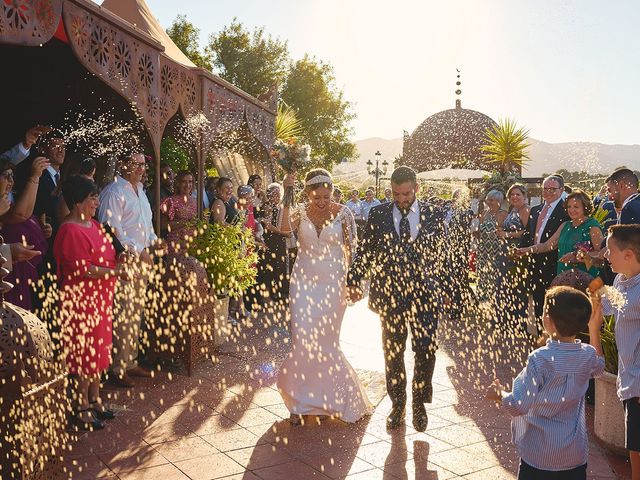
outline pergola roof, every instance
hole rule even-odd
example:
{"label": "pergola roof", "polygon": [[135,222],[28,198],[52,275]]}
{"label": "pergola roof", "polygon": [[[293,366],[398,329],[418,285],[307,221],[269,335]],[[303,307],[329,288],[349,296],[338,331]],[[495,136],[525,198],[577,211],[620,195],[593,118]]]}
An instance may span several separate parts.
{"label": "pergola roof", "polygon": [[195,68],[196,66],[175,44],[153,15],[151,11],[144,0],[104,0],[100,6],[104,9],[108,10],[127,22],[133,27],[148,35],[158,41],[164,48],[164,54],[170,58],[183,65],[188,67]]}

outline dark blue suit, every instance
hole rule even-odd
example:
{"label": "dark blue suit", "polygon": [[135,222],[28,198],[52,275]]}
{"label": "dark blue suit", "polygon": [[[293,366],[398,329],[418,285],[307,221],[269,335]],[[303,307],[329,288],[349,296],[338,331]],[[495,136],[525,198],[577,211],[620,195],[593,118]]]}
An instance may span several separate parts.
{"label": "dark blue suit", "polygon": [[374,207],[370,212],[363,236],[359,243],[348,275],[347,284],[351,286],[359,286],[366,273],[370,275],[369,307],[381,316],[387,390],[394,405],[404,405],[406,401],[406,376],[404,362],[404,352],[409,327],[412,333],[412,346],[415,356],[415,366],[412,386],[414,403],[430,402],[432,398],[432,388],[431,381],[435,364],[437,316],[442,309],[442,284],[439,280],[446,260],[444,249],[444,211],[419,201],[420,225],[417,239],[404,243],[393,225],[393,203],[387,203]]}
{"label": "dark blue suit", "polygon": [[[621,210],[616,223],[620,225],[640,224],[640,194],[633,194]],[[600,276],[606,285],[613,285],[613,282],[617,274],[612,271],[610,263],[606,259],[604,265],[601,271]],[[606,238],[601,246],[606,247]]]}

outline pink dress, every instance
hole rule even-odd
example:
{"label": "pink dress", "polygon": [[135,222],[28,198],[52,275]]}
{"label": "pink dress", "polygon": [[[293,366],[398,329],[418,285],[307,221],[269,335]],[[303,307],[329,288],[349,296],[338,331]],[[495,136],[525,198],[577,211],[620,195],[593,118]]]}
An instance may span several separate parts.
{"label": "pink dress", "polygon": [[116,265],[116,251],[98,222],[91,220],[91,226],[87,227],[71,222],[62,224],[55,239],[53,249],[61,282],[60,315],[62,330],[62,343],[69,371],[73,374],[92,375],[99,374],[108,368],[111,363],[112,335],[112,311],[116,278],[112,276],[108,278],[91,279],[84,277],[90,265],[114,269]]}

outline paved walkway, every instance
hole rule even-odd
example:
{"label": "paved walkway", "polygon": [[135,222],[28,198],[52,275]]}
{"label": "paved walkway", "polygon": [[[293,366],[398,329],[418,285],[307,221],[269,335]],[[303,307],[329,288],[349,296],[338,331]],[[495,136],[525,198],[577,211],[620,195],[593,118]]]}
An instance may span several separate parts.
{"label": "paved walkway", "polygon": [[[483,333],[489,329],[460,327],[443,323],[434,382],[434,402],[428,407],[429,425],[426,433],[418,433],[411,426],[410,411],[405,428],[386,433],[385,420],[390,404],[385,395],[372,416],[352,425],[332,420],[291,427],[287,420],[288,414],[275,387],[275,372],[285,353],[286,323],[281,317],[276,320],[254,320],[254,325],[242,327],[235,340],[226,345],[216,362],[201,364],[190,379],[179,371],[164,371],[130,391],[108,390],[111,402],[123,411],[102,431],[86,434],[79,438],[66,462],[73,479],[119,478],[124,480],[145,479],[161,480],[262,479],[416,479],[443,480],[456,478],[497,480],[515,478],[518,457],[510,441],[509,418],[483,399],[484,386],[497,374],[504,382],[509,382],[529,347],[523,343],[501,341]],[[378,319],[361,303],[348,309],[341,336],[343,349],[355,368],[380,374],[384,371]],[[592,443],[589,461],[589,479],[617,479],[600,447]]]}

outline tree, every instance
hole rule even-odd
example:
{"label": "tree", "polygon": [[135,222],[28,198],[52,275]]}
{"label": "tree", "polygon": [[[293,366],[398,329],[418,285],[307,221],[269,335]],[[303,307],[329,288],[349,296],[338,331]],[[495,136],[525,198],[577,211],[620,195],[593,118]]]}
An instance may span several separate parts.
{"label": "tree", "polygon": [[490,162],[497,164],[498,171],[502,174],[510,172],[520,173],[524,165],[529,159],[526,151],[530,145],[527,142],[529,130],[522,128],[518,128],[514,120],[508,119],[500,119],[499,124],[485,131],[485,136],[486,144],[481,147],[484,157]]}
{"label": "tree", "polygon": [[205,69],[211,71],[212,69],[211,55],[205,51],[205,53],[201,52],[198,38],[201,31],[187,20],[185,15],[178,15],[171,25],[167,30],[167,33],[179,49],[197,66]]}
{"label": "tree", "polygon": [[264,28],[256,28],[250,33],[235,17],[231,24],[218,33],[210,36],[209,44],[204,50],[212,57],[213,63],[219,75],[224,79],[253,96],[258,96],[267,92],[274,84],[281,85],[286,77],[290,61],[287,43],[274,38],[269,35],[265,35]]}
{"label": "tree", "polygon": [[343,92],[336,88],[333,68],[327,64],[306,56],[292,66],[281,93],[282,100],[295,109],[304,129],[306,141],[310,144],[315,165],[330,169],[333,164],[341,162],[345,158],[352,158],[355,154],[355,145],[348,140],[353,131],[348,124],[356,117],[352,110],[352,104],[344,99]]}

